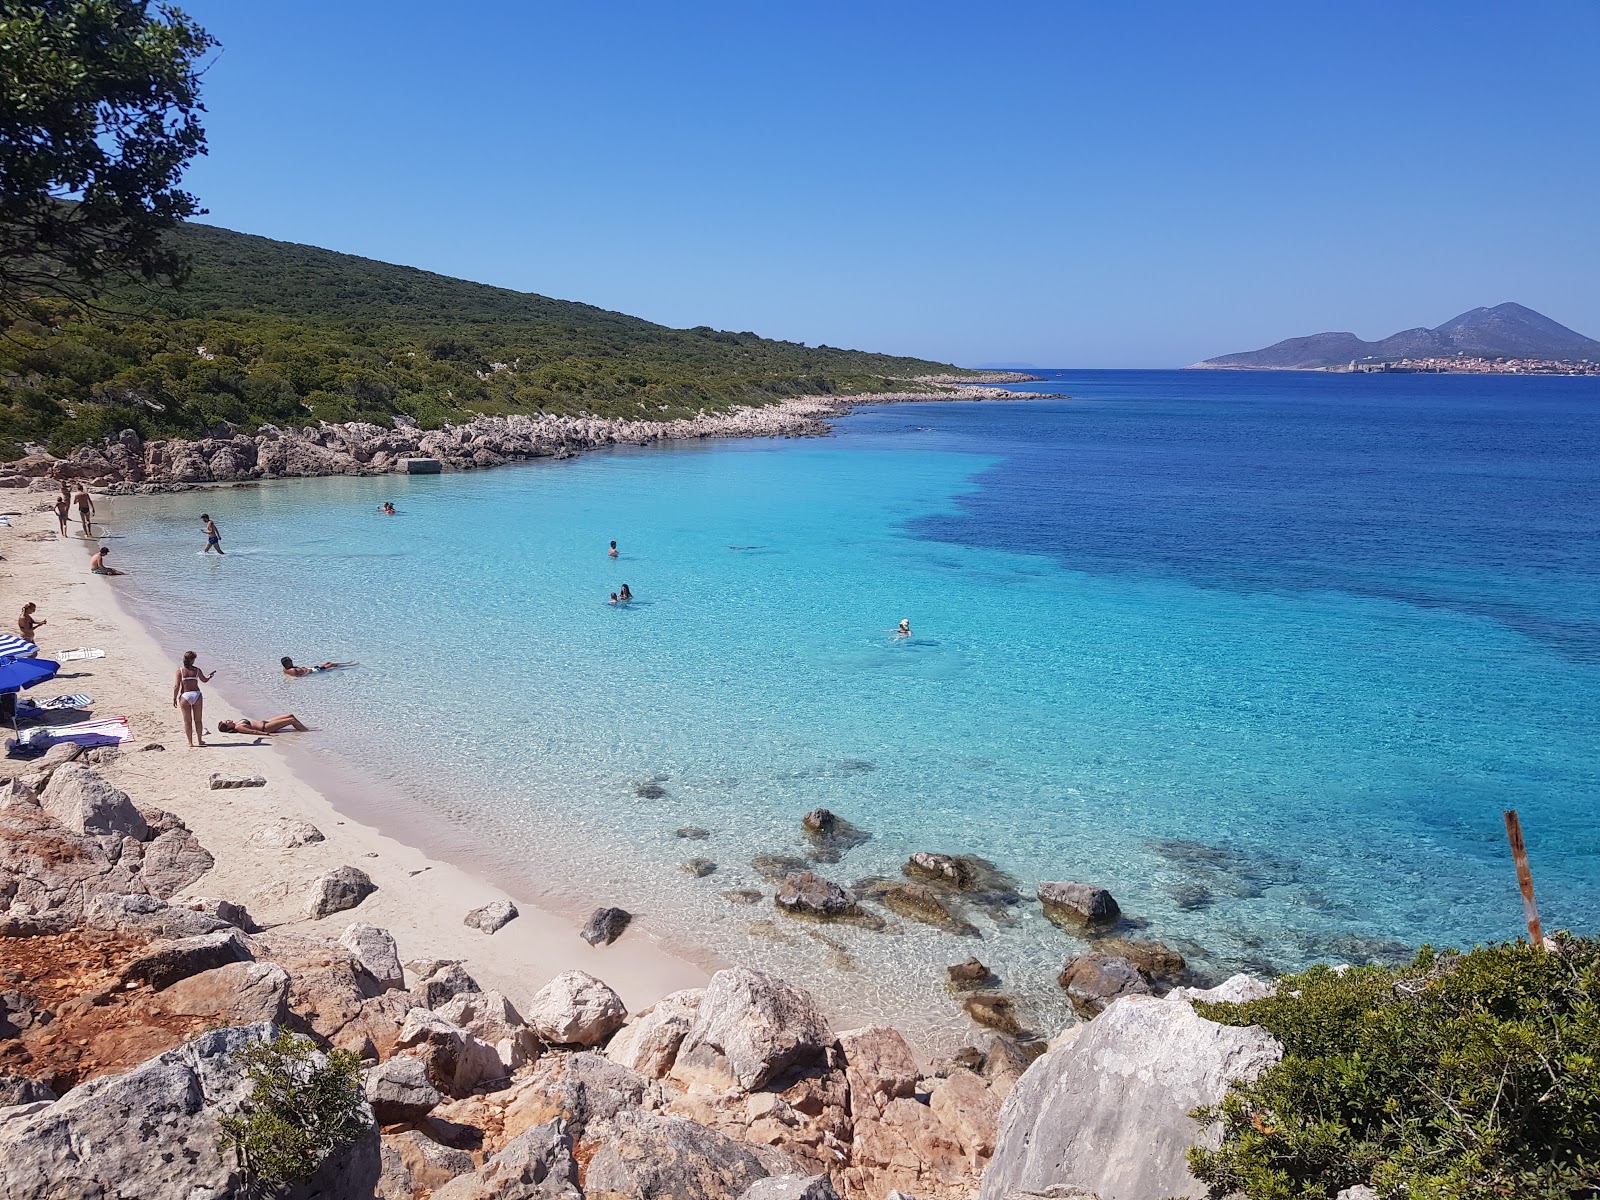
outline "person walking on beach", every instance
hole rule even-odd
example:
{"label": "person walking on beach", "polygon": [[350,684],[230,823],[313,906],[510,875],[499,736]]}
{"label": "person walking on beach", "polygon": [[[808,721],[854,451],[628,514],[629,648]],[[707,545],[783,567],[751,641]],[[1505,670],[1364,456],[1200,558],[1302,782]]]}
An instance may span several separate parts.
{"label": "person walking on beach", "polygon": [[620,557],[616,540],[612,540],[609,545],[608,556],[612,558]]}
{"label": "person walking on beach", "polygon": [[80,517],[84,537],[89,538],[92,533],[92,517],[95,511],[93,502],[85,487],[80,484],[74,498]]}
{"label": "person walking on beach", "polygon": [[101,546],[96,554],[91,558],[91,570],[94,574],[106,576],[120,576],[126,574],[122,570],[107,566],[104,557],[110,553],[109,547]]}
{"label": "person walking on beach", "polygon": [[201,683],[210,681],[216,672],[208,674],[196,666],[197,653],[191,650],[183,655],[183,664],[176,673],[173,694],[173,705],[180,708],[183,716],[186,738],[191,748],[197,746],[204,747],[203,696],[200,687]]}
{"label": "person walking on beach", "polygon": [[46,625],[48,621],[34,617],[37,607],[35,602],[27,602],[23,607],[17,623],[19,631],[24,639],[30,642],[37,642],[36,630]]}
{"label": "person walking on beach", "polygon": [[71,502],[70,493],[64,484],[63,491],[56,499],[54,503],[54,510],[58,519],[59,531],[62,537],[67,536],[67,528],[70,514]]}
{"label": "person walking on beach", "polygon": [[280,715],[261,722],[245,719],[237,721],[227,720],[219,722],[218,728],[219,732],[264,735],[276,734],[291,729],[295,731],[309,731],[309,727],[299,720],[293,713]]}
{"label": "person walking on beach", "polygon": [[200,519],[204,522],[207,539],[207,543],[203,553],[209,553],[214,549],[220,555],[224,554],[220,544],[220,534],[214,522],[208,515],[203,513]]}

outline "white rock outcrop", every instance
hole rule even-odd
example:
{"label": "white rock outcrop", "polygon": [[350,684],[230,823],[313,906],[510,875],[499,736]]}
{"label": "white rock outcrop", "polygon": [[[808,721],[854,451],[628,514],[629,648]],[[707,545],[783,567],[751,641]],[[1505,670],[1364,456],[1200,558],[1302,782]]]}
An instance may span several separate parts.
{"label": "white rock outcrop", "polygon": [[686,1085],[701,1083],[714,1087],[737,1086],[752,1092],[792,1066],[821,1060],[834,1039],[829,1026],[809,993],[769,974],[737,966],[714,974],[700,1003],[695,1021],[678,1050],[672,1076]]}
{"label": "white rock outcrop", "polygon": [[569,971],[555,977],[533,996],[527,1015],[528,1023],[544,1041],[557,1045],[595,1046],[615,1032],[627,1019],[626,1007],[616,992],[596,977],[581,971]]}
{"label": "white rock outcrop", "polygon": [[381,990],[402,989],[405,985],[404,974],[395,940],[388,931],[365,922],[356,922],[347,927],[339,937],[339,944],[352,952],[361,965],[377,982]]}
{"label": "white rock outcrop", "polygon": [[1188,1171],[1186,1152],[1191,1145],[1207,1143],[1202,1130],[1189,1114],[1194,1107],[1219,1103],[1231,1081],[1254,1078],[1281,1059],[1281,1047],[1263,1028],[1224,1026],[1201,1018],[1189,1004],[1142,996],[1120,998],[1087,1025],[1079,1036],[1049,1051],[1026,1070],[1002,1106],[995,1152],[982,1184],[980,1200],[1003,1200],[1017,1193],[1043,1193],[1052,1186],[1073,1185],[1109,1200],[1149,1200],[1169,1197],[1202,1198],[1208,1192]]}

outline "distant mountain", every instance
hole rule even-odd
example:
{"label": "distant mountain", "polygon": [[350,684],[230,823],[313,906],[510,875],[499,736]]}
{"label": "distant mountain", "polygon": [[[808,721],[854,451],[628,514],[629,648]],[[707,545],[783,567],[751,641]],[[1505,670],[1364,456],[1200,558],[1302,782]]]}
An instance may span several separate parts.
{"label": "distant mountain", "polygon": [[1600,342],[1582,335],[1520,304],[1504,303],[1492,308],[1475,308],[1433,329],[1419,328],[1402,331],[1380,341],[1367,342],[1348,332],[1324,333],[1282,341],[1265,349],[1226,355],[1196,363],[1192,369],[1320,369],[1341,368],[1362,360],[1391,361],[1407,358],[1447,357],[1504,358],[1600,361]]}

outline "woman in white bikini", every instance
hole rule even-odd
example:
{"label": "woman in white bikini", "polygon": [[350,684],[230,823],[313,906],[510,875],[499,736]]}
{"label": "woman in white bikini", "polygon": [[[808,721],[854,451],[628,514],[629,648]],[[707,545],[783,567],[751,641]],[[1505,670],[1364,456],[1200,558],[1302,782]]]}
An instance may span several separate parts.
{"label": "woman in white bikini", "polygon": [[210,681],[215,673],[207,674],[196,666],[197,653],[191,650],[184,654],[182,667],[178,669],[175,679],[173,701],[174,707],[180,707],[183,715],[186,737],[192,749],[196,744],[204,748],[203,697],[200,688],[201,683]]}

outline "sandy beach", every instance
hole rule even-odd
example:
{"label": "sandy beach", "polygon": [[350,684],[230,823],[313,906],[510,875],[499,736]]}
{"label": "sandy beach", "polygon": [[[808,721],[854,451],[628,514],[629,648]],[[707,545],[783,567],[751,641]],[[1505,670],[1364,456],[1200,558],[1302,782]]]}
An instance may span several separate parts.
{"label": "sandy beach", "polygon": [[[134,736],[101,771],[141,803],[158,804],[181,817],[216,858],[216,865],[183,896],[221,895],[246,904],[258,924],[334,937],[353,918],[390,929],[406,959],[460,959],[481,982],[521,1004],[557,973],[580,968],[606,980],[635,1011],[680,988],[701,986],[720,963],[709,957],[688,958],[667,947],[646,916],[636,920],[622,939],[607,948],[584,943],[571,916],[542,910],[529,900],[353,819],[294,767],[280,742],[213,732],[208,749],[187,748],[180,714],[170,701],[176,662],[118,602],[119,580],[89,574],[89,547],[75,534],[60,539],[51,512],[33,510],[43,497],[13,492],[11,528],[0,533],[7,628],[24,602],[34,600],[47,624],[38,636],[42,656],[78,646],[105,648],[105,658],[65,664],[59,677],[32,692],[40,698],[80,691],[93,695],[95,716],[126,715]],[[379,889],[354,912],[310,922],[303,913],[308,884],[319,873],[347,864],[365,870]],[[326,839],[285,851],[256,844],[253,835],[285,818],[310,822]],[[462,925],[467,911],[509,897],[521,915],[491,936]],[[225,678],[206,686],[206,725],[242,715],[231,703]],[[264,775],[266,787],[211,790],[208,777],[216,772]]]}

